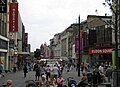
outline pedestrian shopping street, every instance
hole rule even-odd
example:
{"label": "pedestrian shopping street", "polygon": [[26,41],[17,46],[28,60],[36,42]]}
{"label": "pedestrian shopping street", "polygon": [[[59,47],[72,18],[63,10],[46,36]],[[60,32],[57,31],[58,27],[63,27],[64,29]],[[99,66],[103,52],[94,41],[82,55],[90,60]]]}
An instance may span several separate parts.
{"label": "pedestrian shopping street", "polygon": [[[5,77],[1,77],[0,80],[0,85],[5,84],[6,84],[6,81],[9,80],[9,79],[13,81],[13,87],[25,87],[26,83],[25,85],[25,81],[30,80],[35,80],[35,71],[29,71],[27,74],[26,78],[24,78],[23,71],[17,71],[16,73],[12,72],[6,73],[4,73]],[[75,70],[77,69],[73,67],[69,72],[66,72],[65,68],[63,71],[63,75],[62,75],[65,80],[65,84],[67,85],[67,78],[70,77],[74,77],[74,79],[78,82],[76,83],[80,82],[81,77],[78,77],[78,72]],[[102,85],[102,86],[99,85],[99,87],[104,87],[106,87]]]}

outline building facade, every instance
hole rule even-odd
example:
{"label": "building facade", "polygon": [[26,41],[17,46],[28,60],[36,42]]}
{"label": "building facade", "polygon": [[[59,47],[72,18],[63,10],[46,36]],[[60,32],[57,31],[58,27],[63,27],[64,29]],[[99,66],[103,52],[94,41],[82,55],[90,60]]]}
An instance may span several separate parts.
{"label": "building facade", "polygon": [[[4,67],[4,70],[8,70],[9,66],[8,65],[9,57],[8,59],[9,51],[9,45],[8,32],[8,26],[7,28],[8,24],[8,19],[7,21],[8,14],[7,16],[8,11],[7,9],[7,13],[0,13],[0,63],[2,63]],[[7,0],[7,2],[7,8],[9,5]]]}

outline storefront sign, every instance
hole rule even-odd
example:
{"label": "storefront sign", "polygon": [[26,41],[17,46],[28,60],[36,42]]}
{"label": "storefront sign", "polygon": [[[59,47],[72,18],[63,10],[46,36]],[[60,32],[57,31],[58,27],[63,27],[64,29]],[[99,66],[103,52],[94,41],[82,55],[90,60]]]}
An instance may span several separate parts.
{"label": "storefront sign", "polygon": [[10,19],[9,28],[9,32],[18,32],[18,3],[10,3],[10,14],[9,21]]}
{"label": "storefront sign", "polygon": [[89,50],[89,54],[112,54],[112,49],[95,49],[93,50]]}
{"label": "storefront sign", "polygon": [[7,13],[7,0],[0,0],[0,13]]}

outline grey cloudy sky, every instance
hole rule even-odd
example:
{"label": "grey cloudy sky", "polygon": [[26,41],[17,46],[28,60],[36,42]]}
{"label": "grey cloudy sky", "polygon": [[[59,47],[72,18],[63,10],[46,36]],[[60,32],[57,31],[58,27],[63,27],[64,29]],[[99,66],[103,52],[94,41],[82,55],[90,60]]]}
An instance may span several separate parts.
{"label": "grey cloudy sky", "polygon": [[[31,44],[31,51],[35,51],[36,48],[40,48],[40,45],[45,43],[49,44],[49,40],[53,38],[54,35],[61,32],[71,25],[72,23],[76,23],[79,15],[81,16],[81,21],[84,21],[87,17],[87,15],[105,15],[105,13],[109,13],[107,14],[110,15],[110,12],[109,7],[105,7],[101,4],[106,0],[18,0],[19,5],[19,9],[22,20],[25,26],[26,31],[28,34],[28,43]],[[97,12],[94,11],[97,9]]]}

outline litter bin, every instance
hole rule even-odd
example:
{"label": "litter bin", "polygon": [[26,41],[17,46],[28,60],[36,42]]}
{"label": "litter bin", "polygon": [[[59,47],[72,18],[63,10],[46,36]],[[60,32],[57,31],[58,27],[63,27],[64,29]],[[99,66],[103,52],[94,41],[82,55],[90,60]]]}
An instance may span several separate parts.
{"label": "litter bin", "polygon": [[105,87],[111,87],[111,84],[106,84]]}
{"label": "litter bin", "polygon": [[120,79],[120,70],[114,70],[112,75],[113,81],[112,85],[113,83],[113,87],[120,87],[120,81],[119,83]]}

